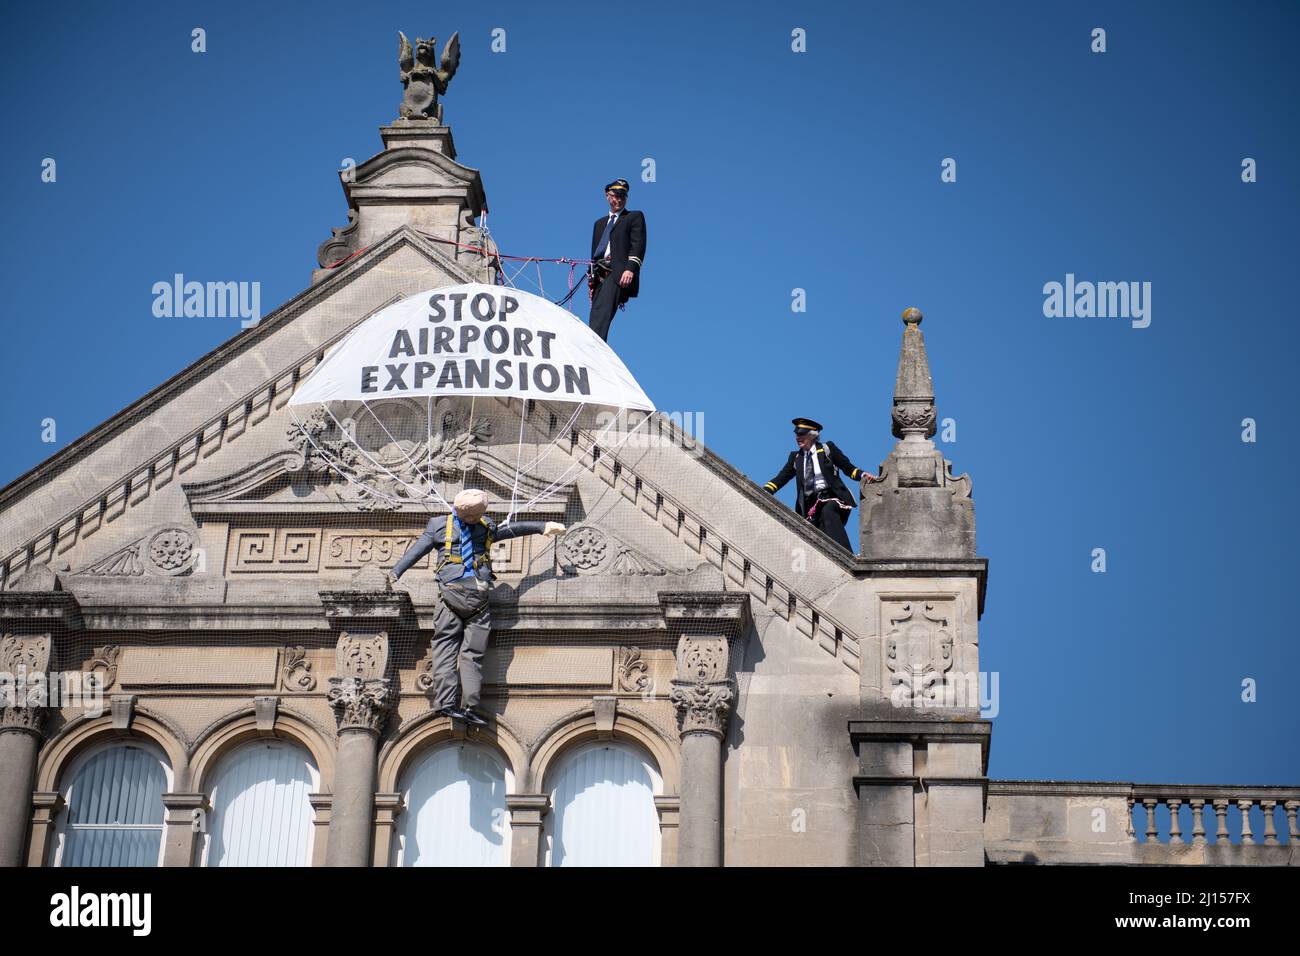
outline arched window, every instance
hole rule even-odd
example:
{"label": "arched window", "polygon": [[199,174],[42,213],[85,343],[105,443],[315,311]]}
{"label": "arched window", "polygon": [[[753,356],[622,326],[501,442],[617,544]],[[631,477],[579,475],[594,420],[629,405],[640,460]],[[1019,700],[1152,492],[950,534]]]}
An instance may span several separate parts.
{"label": "arched window", "polygon": [[508,866],[510,825],[506,801],[509,775],[494,753],[474,745],[458,743],[435,748],[419,758],[404,772],[401,786],[406,810],[398,817],[396,849],[398,866]]}
{"label": "arched window", "polygon": [[63,796],[68,808],[59,827],[55,864],[61,866],[103,866],[110,867],[157,866],[161,862],[164,815],[162,796],[168,786],[169,772],[159,750],[143,743],[113,743],[87,752],[68,768]]}
{"label": "arched window", "polygon": [[547,817],[548,864],[552,866],[658,866],[660,861],[660,831],[654,799],[662,784],[652,761],[639,750],[622,743],[599,742],[583,745],[564,755],[548,776],[552,810]]}
{"label": "arched window", "polygon": [[205,866],[310,866],[314,814],[308,796],[318,787],[318,771],[308,751],[294,743],[276,739],[258,740],[243,744],[221,758],[209,791],[211,811],[208,816],[203,861]]}

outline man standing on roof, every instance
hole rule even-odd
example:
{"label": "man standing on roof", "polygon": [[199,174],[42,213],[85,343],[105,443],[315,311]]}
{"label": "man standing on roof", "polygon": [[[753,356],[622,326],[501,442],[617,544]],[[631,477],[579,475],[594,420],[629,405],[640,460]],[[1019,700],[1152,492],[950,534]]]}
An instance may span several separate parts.
{"label": "man standing on roof", "polygon": [[639,293],[639,275],[646,248],[646,226],[643,212],[625,209],[629,186],[625,179],[616,179],[604,188],[610,211],[595,222],[592,237],[592,264],[588,276],[591,306],[589,324],[602,340],[608,340],[609,329],[616,309]]}
{"label": "man standing on roof", "polygon": [[[410,547],[389,574],[394,583],[407,569],[441,542],[443,549],[435,571],[440,597],[432,641],[432,672],[436,713],[480,726],[488,722],[475,711],[481,698],[482,662],[490,636],[491,622],[488,598],[493,580],[490,552],[493,542],[531,534],[557,535],[565,532],[565,526],[557,522],[522,521],[499,526],[486,517],[487,495],[480,490],[464,490],[455,496],[452,515],[431,517],[424,533]],[[463,707],[456,706],[463,696]]]}
{"label": "man standing on roof", "polygon": [[822,424],[807,418],[792,419],[797,447],[777,476],[762,487],[772,495],[793,478],[797,478],[795,510],[847,550],[852,549],[845,528],[850,510],[856,505],[855,500],[838,475],[841,470],[853,480],[879,481],[878,477],[855,467],[833,443],[819,441]]}

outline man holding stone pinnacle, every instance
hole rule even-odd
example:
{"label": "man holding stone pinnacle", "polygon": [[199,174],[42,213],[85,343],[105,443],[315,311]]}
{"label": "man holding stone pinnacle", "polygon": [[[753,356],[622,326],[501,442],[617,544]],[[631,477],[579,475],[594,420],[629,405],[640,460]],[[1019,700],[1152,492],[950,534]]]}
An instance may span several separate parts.
{"label": "man holding stone pinnacle", "polygon": [[792,479],[796,479],[796,511],[847,550],[852,550],[845,528],[850,510],[855,506],[855,500],[838,475],[841,470],[853,480],[871,482],[881,480],[876,476],[857,467],[830,441],[820,442],[821,424],[809,418],[796,418],[792,420],[796,447],[777,476],[763,486],[764,490],[773,495]]}
{"label": "man holding stone pinnacle", "polygon": [[595,222],[592,237],[592,263],[588,275],[591,305],[589,325],[603,340],[608,340],[609,329],[616,309],[639,292],[639,276],[646,247],[646,226],[643,212],[625,209],[629,187],[626,179],[618,179],[606,185],[605,194],[610,212]]}
{"label": "man holding stone pinnacle", "polygon": [[[522,521],[498,526],[485,516],[488,501],[486,492],[466,489],[455,496],[452,515],[431,517],[424,533],[410,547],[388,575],[393,582],[439,543],[443,546],[435,571],[440,597],[432,641],[432,670],[436,714],[482,726],[488,721],[477,713],[482,686],[482,662],[490,636],[491,622],[488,598],[493,580],[490,552],[493,542],[531,534],[557,535],[565,532],[565,526],[557,522]],[[456,706],[463,697],[463,707]]]}

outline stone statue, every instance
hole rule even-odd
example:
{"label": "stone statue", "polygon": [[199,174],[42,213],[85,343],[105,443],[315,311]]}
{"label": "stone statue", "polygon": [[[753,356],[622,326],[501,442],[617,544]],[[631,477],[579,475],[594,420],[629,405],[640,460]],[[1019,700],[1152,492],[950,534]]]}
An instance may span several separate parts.
{"label": "stone statue", "polygon": [[442,51],[440,68],[435,59],[436,38],[432,37],[427,40],[418,37],[413,45],[403,33],[399,31],[399,64],[401,81],[405,89],[405,95],[399,111],[400,117],[407,120],[440,120],[441,111],[438,105],[438,95],[444,94],[459,65],[461,55],[458,32],[453,34]]}

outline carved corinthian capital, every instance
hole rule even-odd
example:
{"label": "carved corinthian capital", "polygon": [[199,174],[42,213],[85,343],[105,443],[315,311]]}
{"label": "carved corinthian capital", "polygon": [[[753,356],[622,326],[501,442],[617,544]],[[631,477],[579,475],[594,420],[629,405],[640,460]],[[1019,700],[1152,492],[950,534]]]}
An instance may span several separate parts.
{"label": "carved corinthian capital", "polygon": [[327,701],[334,710],[339,730],[354,729],[380,730],[394,702],[387,676],[388,640],[386,631],[358,634],[342,631],[336,647],[336,675],[330,678]]}
{"label": "carved corinthian capital", "polygon": [[677,655],[677,674],[672,683],[670,698],[677,711],[681,733],[711,733],[720,737],[725,734],[727,719],[734,696],[731,680],[727,677],[728,657],[728,645],[725,637],[698,638],[683,636],[679,641]]}
{"label": "carved corinthian capital", "polygon": [[47,682],[51,648],[51,633],[34,635],[21,635],[5,634],[0,637],[0,730],[21,730],[39,734],[47,711]]}
{"label": "carved corinthian capital", "polygon": [[339,730],[360,729],[380,732],[392,704],[388,679],[365,679],[354,677],[331,677],[327,700],[334,712]]}

